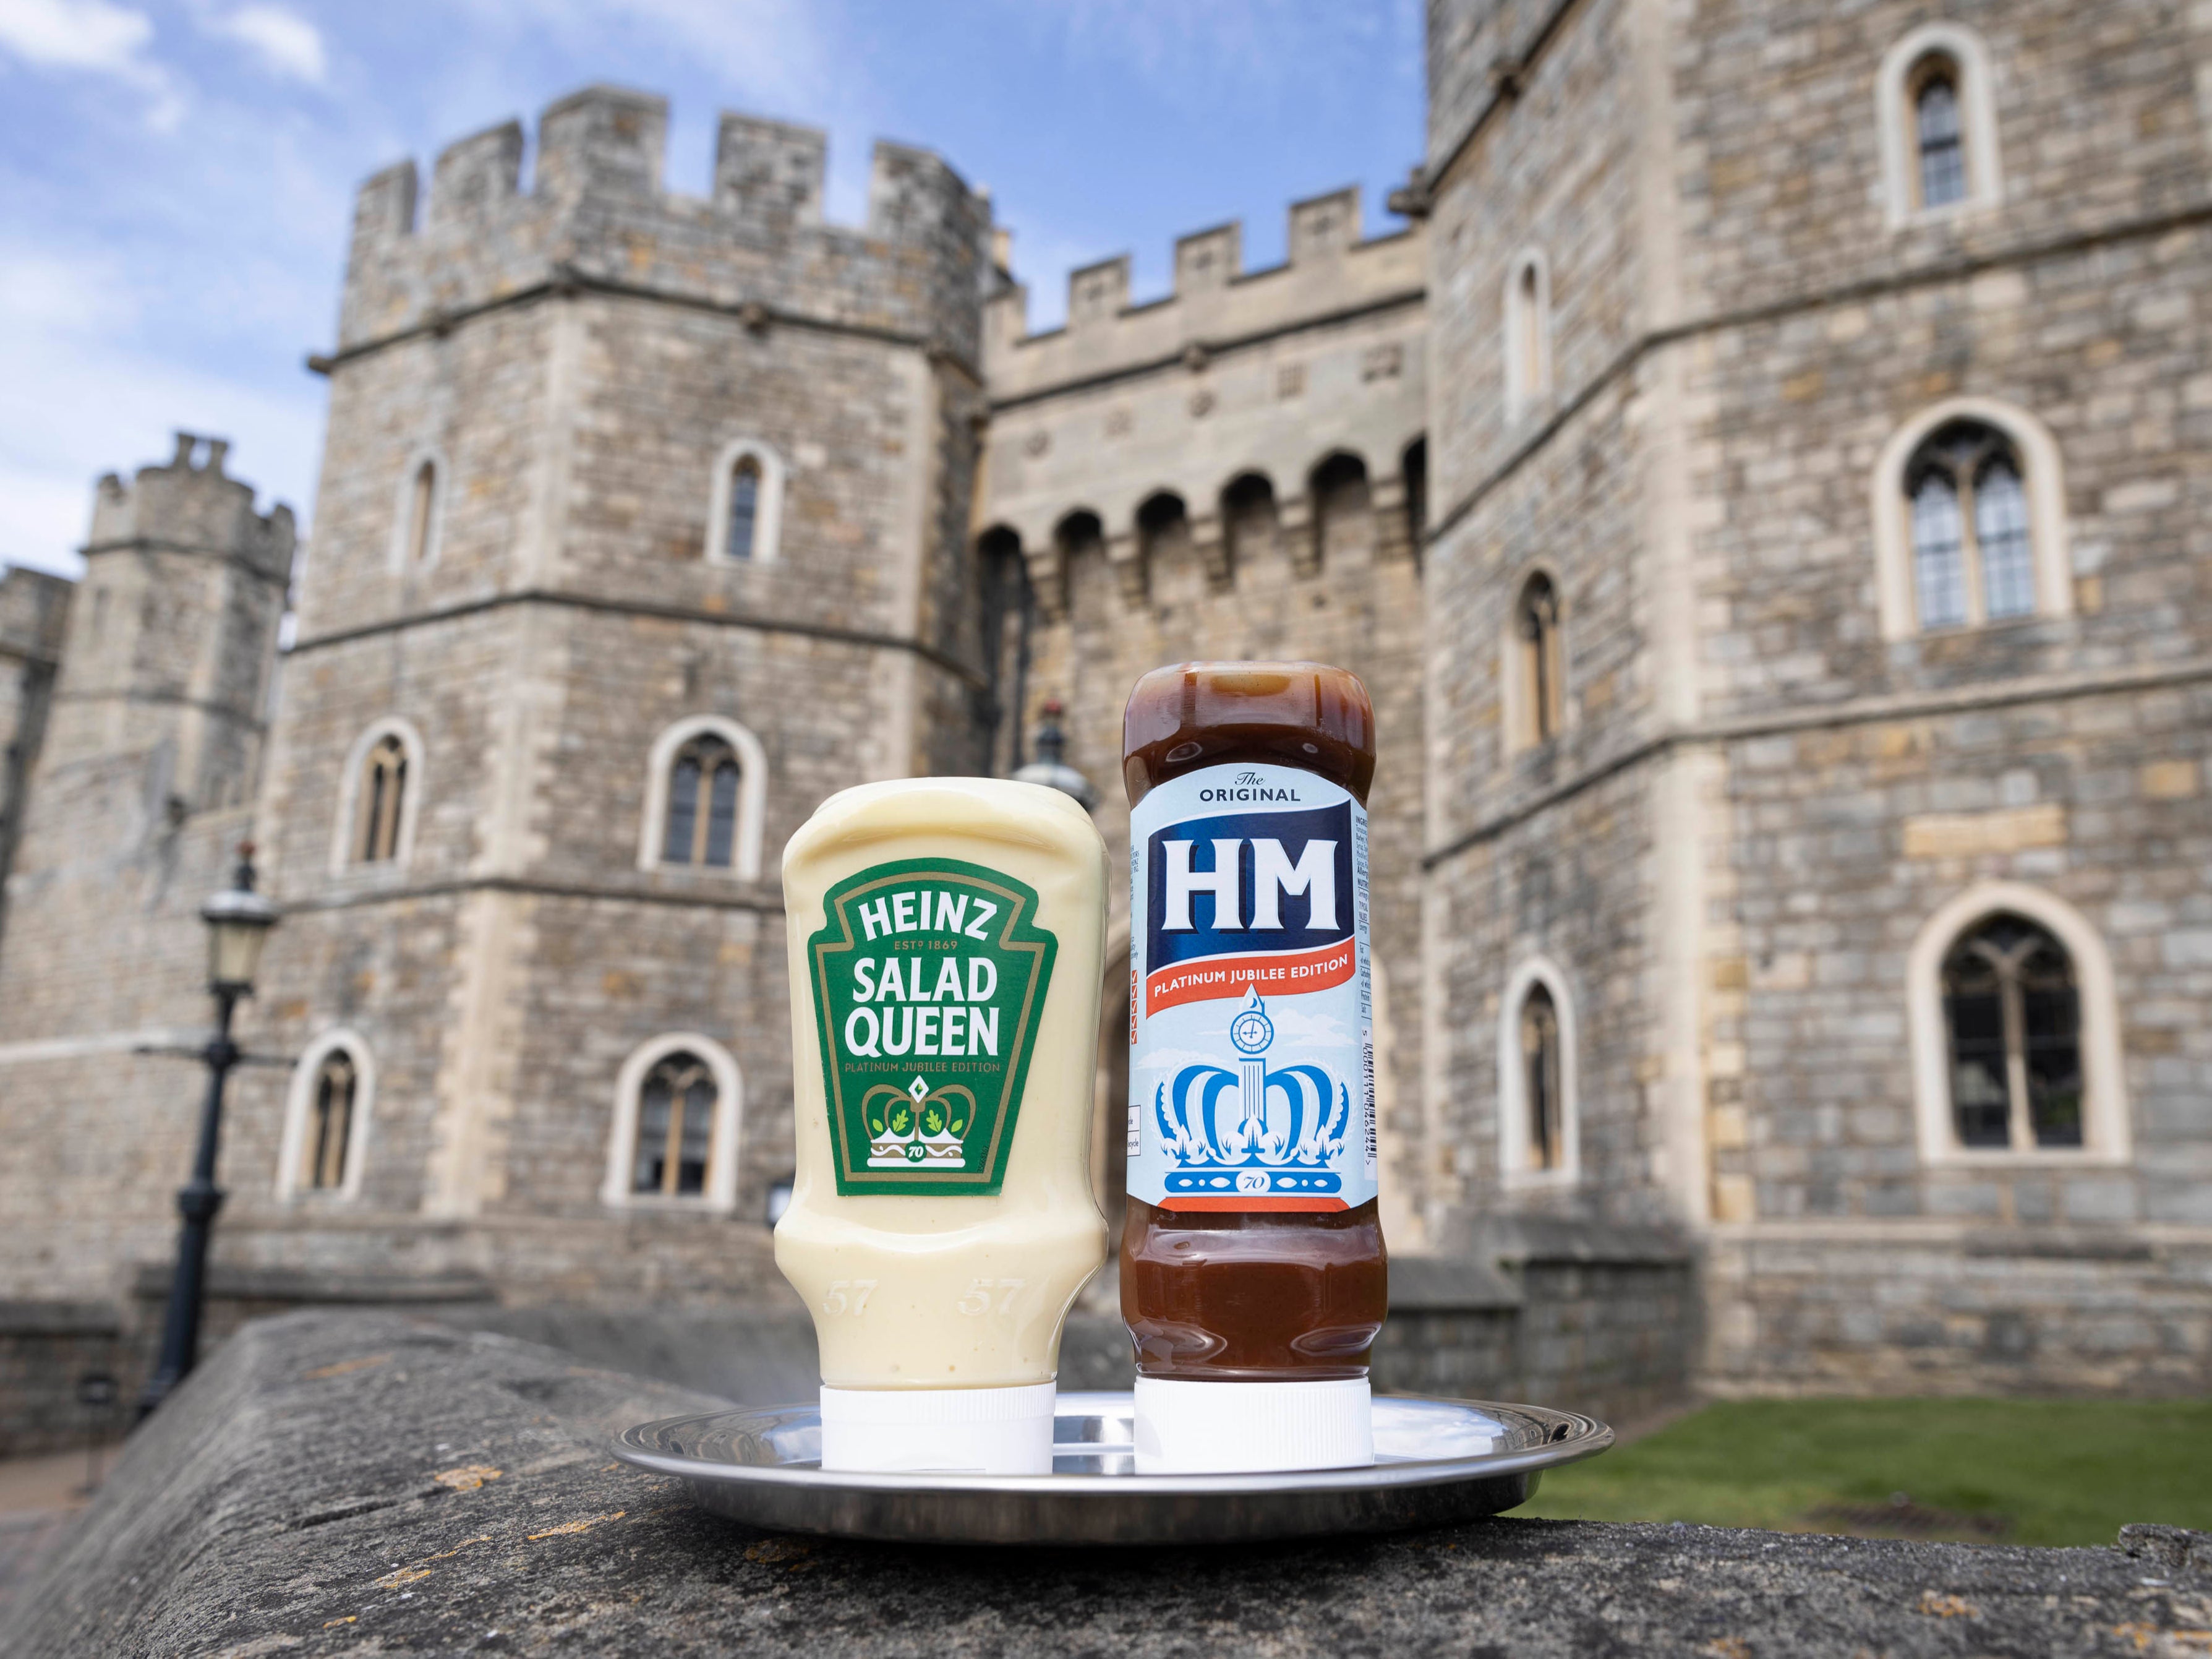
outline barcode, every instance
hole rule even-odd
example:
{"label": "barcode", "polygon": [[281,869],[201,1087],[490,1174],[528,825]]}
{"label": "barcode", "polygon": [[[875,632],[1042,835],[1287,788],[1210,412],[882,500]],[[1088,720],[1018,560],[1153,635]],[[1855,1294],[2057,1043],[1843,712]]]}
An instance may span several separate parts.
{"label": "barcode", "polygon": [[1363,1072],[1365,1118],[1364,1141],[1364,1172],[1370,1178],[1376,1174],[1378,1162],[1374,1043],[1371,1031],[1363,1031]]}

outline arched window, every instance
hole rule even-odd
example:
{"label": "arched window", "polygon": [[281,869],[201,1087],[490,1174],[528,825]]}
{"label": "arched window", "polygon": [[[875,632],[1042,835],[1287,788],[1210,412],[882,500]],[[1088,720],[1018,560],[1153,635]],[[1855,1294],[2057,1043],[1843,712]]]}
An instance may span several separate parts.
{"label": "arched window", "polygon": [[663,732],[652,750],[639,858],[640,869],[686,869],[754,880],[759,876],[765,796],[766,755],[755,735],[735,721],[703,715],[678,723]]}
{"label": "arched window", "polygon": [[2069,956],[2050,931],[2019,916],[2002,913],[1987,918],[1962,936],[1946,959],[1942,973],[1954,1127],[1960,1145],[1971,1148],[2081,1147],[2083,1131],[2079,997]]}
{"label": "arched window", "polygon": [[341,1048],[326,1055],[317,1069],[310,1109],[310,1121],[301,1185],[315,1189],[335,1190],[343,1185],[358,1077],[352,1057]]}
{"label": "arched window", "polygon": [[1551,392],[1551,299],[1547,265],[1542,255],[1533,250],[1522,253],[1511,265],[1504,293],[1503,349],[1506,416],[1508,423],[1516,422]]}
{"label": "arched window", "polygon": [[1881,631],[1886,638],[2071,612],[2073,601],[2058,452],[2047,430],[2026,412],[1984,399],[1946,400],[1900,428],[1886,444],[1872,482]]}
{"label": "arched window", "polygon": [[1560,1076],[1562,1055],[1557,1009],[1548,990],[1540,984],[1531,987],[1522,1003],[1520,1023],[1520,1063],[1522,1069],[1528,1134],[1527,1167],[1534,1171],[1556,1168],[1563,1157]]}
{"label": "arched window", "polygon": [[334,872],[359,869],[398,871],[410,861],[423,788],[422,742],[413,726],[403,719],[387,718],[374,723],[356,738],[348,754],[339,794],[339,804],[331,861]]}
{"label": "arched window", "polygon": [[410,562],[418,564],[427,561],[435,498],[437,479],[435,463],[427,458],[417,464],[412,481],[407,534]]}
{"label": "arched window", "polygon": [[1996,204],[2000,198],[1996,128],[1988,56],[1978,36],[1963,27],[1944,21],[1916,28],[1890,48],[1881,69],[1877,95],[1888,220],[1896,228]]}
{"label": "arched window", "polygon": [[1310,535],[1292,538],[1291,545],[1295,573],[1304,576],[1316,574],[1328,559],[1371,555],[1373,546],[1372,505],[1367,465],[1359,455],[1340,451],[1328,456],[1308,474],[1312,520]]}
{"label": "arched window", "polygon": [[1277,519],[1274,493],[1269,479],[1257,473],[1246,473],[1234,479],[1224,490],[1220,502],[1225,557],[1222,574],[1224,582],[1240,570],[1249,570],[1273,552]]}
{"label": "arched window", "polygon": [[750,454],[740,457],[732,473],[729,516],[725,544],[725,557],[738,560],[750,560],[753,556],[760,501],[761,475],[758,460]]}
{"label": "arched window", "polygon": [[1578,1129],[1576,1119],[1575,1022],[1566,978],[1557,965],[1539,956],[1523,963],[1510,979],[1503,998],[1498,1038],[1501,1167],[1508,1185],[1540,1185],[1571,1182],[1578,1174]]}
{"label": "arched window", "polygon": [[669,864],[728,869],[733,862],[740,781],[740,765],[732,746],[713,733],[702,733],[684,744],[677,754],[670,780],[661,862]]}
{"label": "arched window", "polygon": [[1917,162],[1917,206],[1925,209],[1948,206],[1966,198],[1967,182],[1957,66],[1946,55],[1932,54],[1923,61],[1913,75],[1914,143]]}
{"label": "arched window", "polygon": [[1408,538],[1418,560],[1427,526],[1427,488],[1425,436],[1414,439],[1402,453],[1401,469],[1405,488],[1405,508]]}
{"label": "arched window", "polygon": [[277,1192],[282,1199],[316,1193],[349,1198],[357,1191],[375,1076],[367,1044],[356,1033],[341,1029],[325,1033],[308,1046],[295,1069],[289,1094],[279,1152]]}
{"label": "arched window", "polygon": [[1532,574],[1522,585],[1513,608],[1508,656],[1507,711],[1510,747],[1517,750],[1540,746],[1556,737],[1564,726],[1564,658],[1559,604],[1556,588],[1549,576],[1540,571]]}
{"label": "arched window", "polygon": [[373,863],[390,862],[397,857],[407,784],[408,765],[405,747],[397,735],[387,735],[373,744],[364,761],[359,790],[356,841],[356,863]]}
{"label": "arched window", "polygon": [[2027,502],[2018,453],[2005,435],[1981,422],[1960,419],[1937,430],[1915,451],[1905,467],[1905,486],[1909,499],[1917,616],[1922,629],[1955,627],[2034,614],[2036,595]]}
{"label": "arched window", "polygon": [[395,499],[390,552],[391,569],[398,574],[407,574],[434,564],[440,549],[446,468],[442,455],[434,448],[421,448],[410,454],[404,465]]}
{"label": "arched window", "polygon": [[650,1040],[632,1053],[618,1077],[603,1202],[619,1207],[661,1205],[728,1210],[735,1204],[739,1135],[742,1124],[742,1084],[735,1063],[723,1046],[699,1033],[672,1033]]}
{"label": "arched window", "polygon": [[1930,1162],[2002,1160],[2125,1162],[2130,1144],[2112,970],[2101,939],[2077,912],[2051,894],[2015,882],[1986,882],[1962,894],[1929,919],[1914,946],[1907,972],[1915,1095],[1922,1156]]}
{"label": "arched window", "polygon": [[712,1074],[703,1058],[681,1049],[658,1060],[646,1076],[641,1091],[630,1191],[670,1197],[703,1195],[713,1138],[717,1092]]}
{"label": "arched window", "polygon": [[709,561],[763,564],[777,559],[785,468],[775,450],[757,440],[743,437],[726,446],[717,459],[710,498],[706,553]]}

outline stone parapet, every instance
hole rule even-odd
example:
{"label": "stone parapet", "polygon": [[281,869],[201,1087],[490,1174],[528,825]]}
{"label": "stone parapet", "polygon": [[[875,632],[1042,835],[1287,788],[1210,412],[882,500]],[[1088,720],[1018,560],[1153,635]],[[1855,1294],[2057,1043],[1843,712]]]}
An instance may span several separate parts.
{"label": "stone parapet", "polygon": [[1242,269],[1241,223],[1234,222],[1184,236],[1175,244],[1173,292],[1158,301],[1130,304],[1130,257],[1124,253],[1071,272],[1066,323],[1060,328],[1033,335],[1027,331],[1025,286],[1003,288],[987,306],[985,368],[994,402],[1002,405],[1152,369],[1267,340],[1281,333],[1419,303],[1426,285],[1425,243],[1420,225],[1362,240],[1359,191],[1352,186],[1295,204],[1289,209],[1288,258],[1279,265],[1249,273]]}
{"label": "stone parapet", "polygon": [[379,171],[359,191],[339,329],[339,360],[392,338],[444,331],[471,313],[538,293],[595,289],[642,292],[709,310],[740,311],[763,326],[778,320],[893,335],[976,361],[975,311],[989,220],[988,203],[933,153],[886,142],[874,148],[865,227],[831,226],[819,217],[826,143],[819,131],[736,115],[722,119],[709,197],[670,192],[661,184],[668,109],[663,98],[596,85],[550,104],[538,120],[533,178],[523,188],[524,130],[512,120],[449,144],[434,163],[427,205],[417,214],[418,175],[412,160]]}
{"label": "stone parapet", "polygon": [[2212,1538],[2169,1527],[2128,1528],[2117,1548],[1986,1547],[1782,1534],[1696,1527],[1496,1520],[1424,1533],[1176,1552],[922,1550],[764,1534],[696,1511],[677,1485],[611,1462],[606,1442],[631,1422],[713,1408],[710,1397],[578,1364],[556,1350],[381,1315],[317,1315],[257,1323],[196,1375],[130,1446],[92,1512],[15,1599],[4,1638],[18,1656],[457,1650],[724,1651],[853,1656],[944,1652],[1189,1654],[1195,1628],[1222,1647],[1247,1634],[1281,1655],[1338,1655],[1347,1649],[1548,1655],[1604,1651],[1827,1656],[2182,1652],[2212,1579]]}

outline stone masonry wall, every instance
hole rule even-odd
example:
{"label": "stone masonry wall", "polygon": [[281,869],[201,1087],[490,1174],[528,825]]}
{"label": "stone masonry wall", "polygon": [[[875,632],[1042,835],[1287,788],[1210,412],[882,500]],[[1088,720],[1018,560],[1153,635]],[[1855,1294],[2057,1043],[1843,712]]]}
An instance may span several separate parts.
{"label": "stone masonry wall", "polygon": [[4,885],[20,829],[29,778],[42,744],[74,584],[64,578],[27,569],[0,566],[0,936],[5,926]]}

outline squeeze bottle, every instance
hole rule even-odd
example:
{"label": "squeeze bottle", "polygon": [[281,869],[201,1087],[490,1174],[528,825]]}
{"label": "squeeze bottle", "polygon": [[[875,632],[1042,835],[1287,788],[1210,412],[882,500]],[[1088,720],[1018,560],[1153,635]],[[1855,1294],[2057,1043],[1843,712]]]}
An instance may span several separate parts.
{"label": "squeeze bottle", "polygon": [[1154,670],[1138,681],[1126,710],[1124,776],[1131,802],[1132,1049],[1127,1133],[1129,1205],[1120,1257],[1121,1305],[1136,1352],[1136,1460],[1139,1473],[1335,1468],[1373,1461],[1369,1357],[1387,1309],[1387,1259],[1377,1213],[1365,801],[1376,763],[1372,708],[1364,685],[1348,671],[1311,662],[1194,662]]}
{"label": "squeeze bottle", "polygon": [[797,1168],[792,1199],[775,1230],[776,1263],[811,1308],[820,1350],[824,1469],[1049,1473],[1057,1351],[1067,1307],[1104,1258],[1106,1235],[1087,1173],[1102,974],[1106,850],[1087,814],[1066,795],[1037,784],[943,777],[865,784],[830,796],[788,843],[783,862],[793,1011]]}

